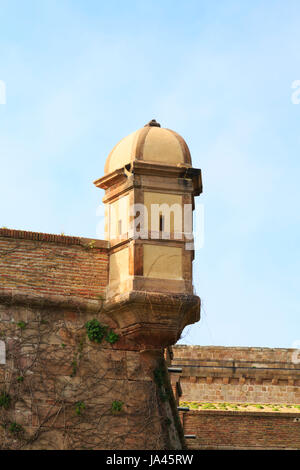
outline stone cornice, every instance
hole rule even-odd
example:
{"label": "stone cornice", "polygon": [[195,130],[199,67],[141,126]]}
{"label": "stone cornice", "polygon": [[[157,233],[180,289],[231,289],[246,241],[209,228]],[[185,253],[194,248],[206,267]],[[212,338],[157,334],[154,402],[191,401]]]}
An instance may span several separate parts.
{"label": "stone cornice", "polygon": [[82,311],[99,312],[102,308],[102,301],[96,300],[97,299],[82,298],[75,296],[48,295],[25,293],[17,289],[0,289],[0,304],[21,306],[25,306],[42,309],[50,309],[57,308],[65,310]]}
{"label": "stone cornice", "polygon": [[129,340],[139,344],[140,348],[152,349],[159,347],[164,347],[175,343],[178,339],[184,327],[189,324],[199,321],[200,317],[200,298],[194,295],[184,294],[176,294],[153,292],[146,292],[134,290],[123,294],[121,294],[107,300],[104,304],[103,312],[110,316],[118,325],[122,334]]}
{"label": "stone cornice", "polygon": [[131,175],[138,175],[157,176],[165,178],[179,178],[193,181],[193,192],[195,196],[199,195],[202,191],[202,183],[201,170],[181,165],[177,166],[139,161],[135,161],[130,164],[126,165],[122,168],[119,169],[94,181],[96,186],[105,190],[116,184],[120,184],[125,182],[127,177]]}

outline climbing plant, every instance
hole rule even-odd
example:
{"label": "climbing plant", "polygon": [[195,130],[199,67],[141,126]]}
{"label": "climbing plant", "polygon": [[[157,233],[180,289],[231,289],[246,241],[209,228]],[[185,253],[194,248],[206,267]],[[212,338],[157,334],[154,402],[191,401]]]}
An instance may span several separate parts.
{"label": "climbing plant", "polygon": [[[143,377],[144,372],[139,361],[139,352],[132,350],[126,351],[118,348],[119,335],[114,330],[114,326],[102,311],[103,299],[96,299],[89,311],[83,303],[77,303],[66,291],[65,296],[72,305],[64,301],[63,305],[48,302],[47,297],[35,305],[21,303],[12,296],[0,301],[0,335],[6,346],[6,364],[0,364],[0,450],[33,449],[101,449],[144,448],[161,449],[164,441],[162,430],[166,418],[158,412],[157,388],[155,382]],[[57,254],[53,257],[49,248],[46,267],[43,273],[47,277],[47,270],[53,268]],[[23,278],[17,281],[24,291],[33,287]],[[0,247],[0,256],[7,260],[9,255],[14,253],[14,248],[2,252]],[[39,275],[35,281],[37,287],[41,284]],[[88,256],[92,255],[93,250],[87,250]],[[33,251],[37,245],[32,243]]]}
{"label": "climbing plant", "polygon": [[101,343],[104,338],[108,343],[113,344],[118,341],[119,337],[113,330],[109,329],[109,327],[100,323],[97,319],[92,319],[85,324],[86,329],[88,338],[92,341],[99,344]]}

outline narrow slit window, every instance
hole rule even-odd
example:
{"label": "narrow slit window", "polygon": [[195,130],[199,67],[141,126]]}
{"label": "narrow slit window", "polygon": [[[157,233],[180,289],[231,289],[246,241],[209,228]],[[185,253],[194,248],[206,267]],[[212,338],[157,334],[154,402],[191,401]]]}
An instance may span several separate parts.
{"label": "narrow slit window", "polygon": [[162,232],[164,229],[164,219],[163,215],[160,215],[159,222],[159,230]]}

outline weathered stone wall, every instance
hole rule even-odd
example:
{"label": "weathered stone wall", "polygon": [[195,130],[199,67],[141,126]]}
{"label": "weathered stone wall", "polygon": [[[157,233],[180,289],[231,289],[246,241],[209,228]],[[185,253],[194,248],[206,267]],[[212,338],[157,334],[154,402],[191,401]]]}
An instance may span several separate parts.
{"label": "weathered stone wall", "polygon": [[196,439],[191,439],[187,440],[189,449],[300,449],[300,423],[299,414],[285,413],[259,412],[207,411],[191,411],[186,413],[182,416],[185,434],[192,434],[196,435]]}
{"label": "weathered stone wall", "polygon": [[[179,449],[184,447],[183,435],[161,350],[140,352],[134,342],[130,342],[120,335],[117,324],[103,307],[108,279],[109,248],[107,242],[96,240],[0,229],[0,339],[6,346],[6,363],[0,365],[0,449]],[[182,375],[172,374],[172,384],[176,400],[211,402],[300,403],[300,368],[295,359],[295,349],[202,347],[198,346],[174,346],[172,359],[167,355],[167,363],[183,368]],[[203,411],[184,413],[184,433],[197,435],[197,440],[188,441],[190,448],[300,448],[298,415],[292,413]],[[88,339],[85,324],[92,319],[96,319],[120,337],[112,345],[104,339],[98,344]],[[114,409],[115,404],[122,407],[118,410]]]}
{"label": "weathered stone wall", "polygon": [[[48,308],[41,309],[12,305],[0,305],[0,331],[7,348],[5,365],[0,365],[0,449],[146,449],[181,448],[181,443],[174,422],[173,411],[169,399],[163,402],[160,398],[160,391],[154,380],[144,355],[136,351],[124,350],[124,345],[121,340],[112,345],[103,340],[102,344],[96,344],[87,338],[85,325],[88,320],[96,317],[104,324],[114,328],[109,319],[100,313]],[[116,402],[122,403],[120,411],[113,409]],[[4,392],[8,401],[6,407],[3,401]]]}
{"label": "weathered stone wall", "polygon": [[173,355],[172,366],[182,366],[183,371],[180,377],[180,382],[182,390],[182,400],[191,401],[214,402],[280,403],[300,404],[300,365],[294,362],[296,350],[292,349],[282,349],[260,348],[181,346],[173,346]]}
{"label": "weathered stone wall", "polygon": [[[103,307],[108,271],[108,247],[106,242],[86,239],[0,229],[0,336],[6,347],[5,364],[0,364],[0,449],[155,449],[180,448],[184,446],[182,431],[163,358],[163,350],[139,352],[134,344],[129,344],[120,336],[116,323],[103,311]],[[101,343],[89,340],[85,324],[94,318],[107,328]],[[111,343],[105,339],[110,331],[119,336],[116,341]]]}

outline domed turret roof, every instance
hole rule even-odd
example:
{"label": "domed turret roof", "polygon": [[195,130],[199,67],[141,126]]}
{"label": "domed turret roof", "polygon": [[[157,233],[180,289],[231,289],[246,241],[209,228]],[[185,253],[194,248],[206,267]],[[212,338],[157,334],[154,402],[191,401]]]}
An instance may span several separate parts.
{"label": "domed turret roof", "polygon": [[142,128],[132,133],[120,141],[113,149],[110,153],[106,161],[105,168],[105,174],[108,174],[134,161],[141,161],[158,164],[191,167],[191,158],[188,146],[182,137],[175,132],[165,128],[161,128],[160,124],[153,120]]}

